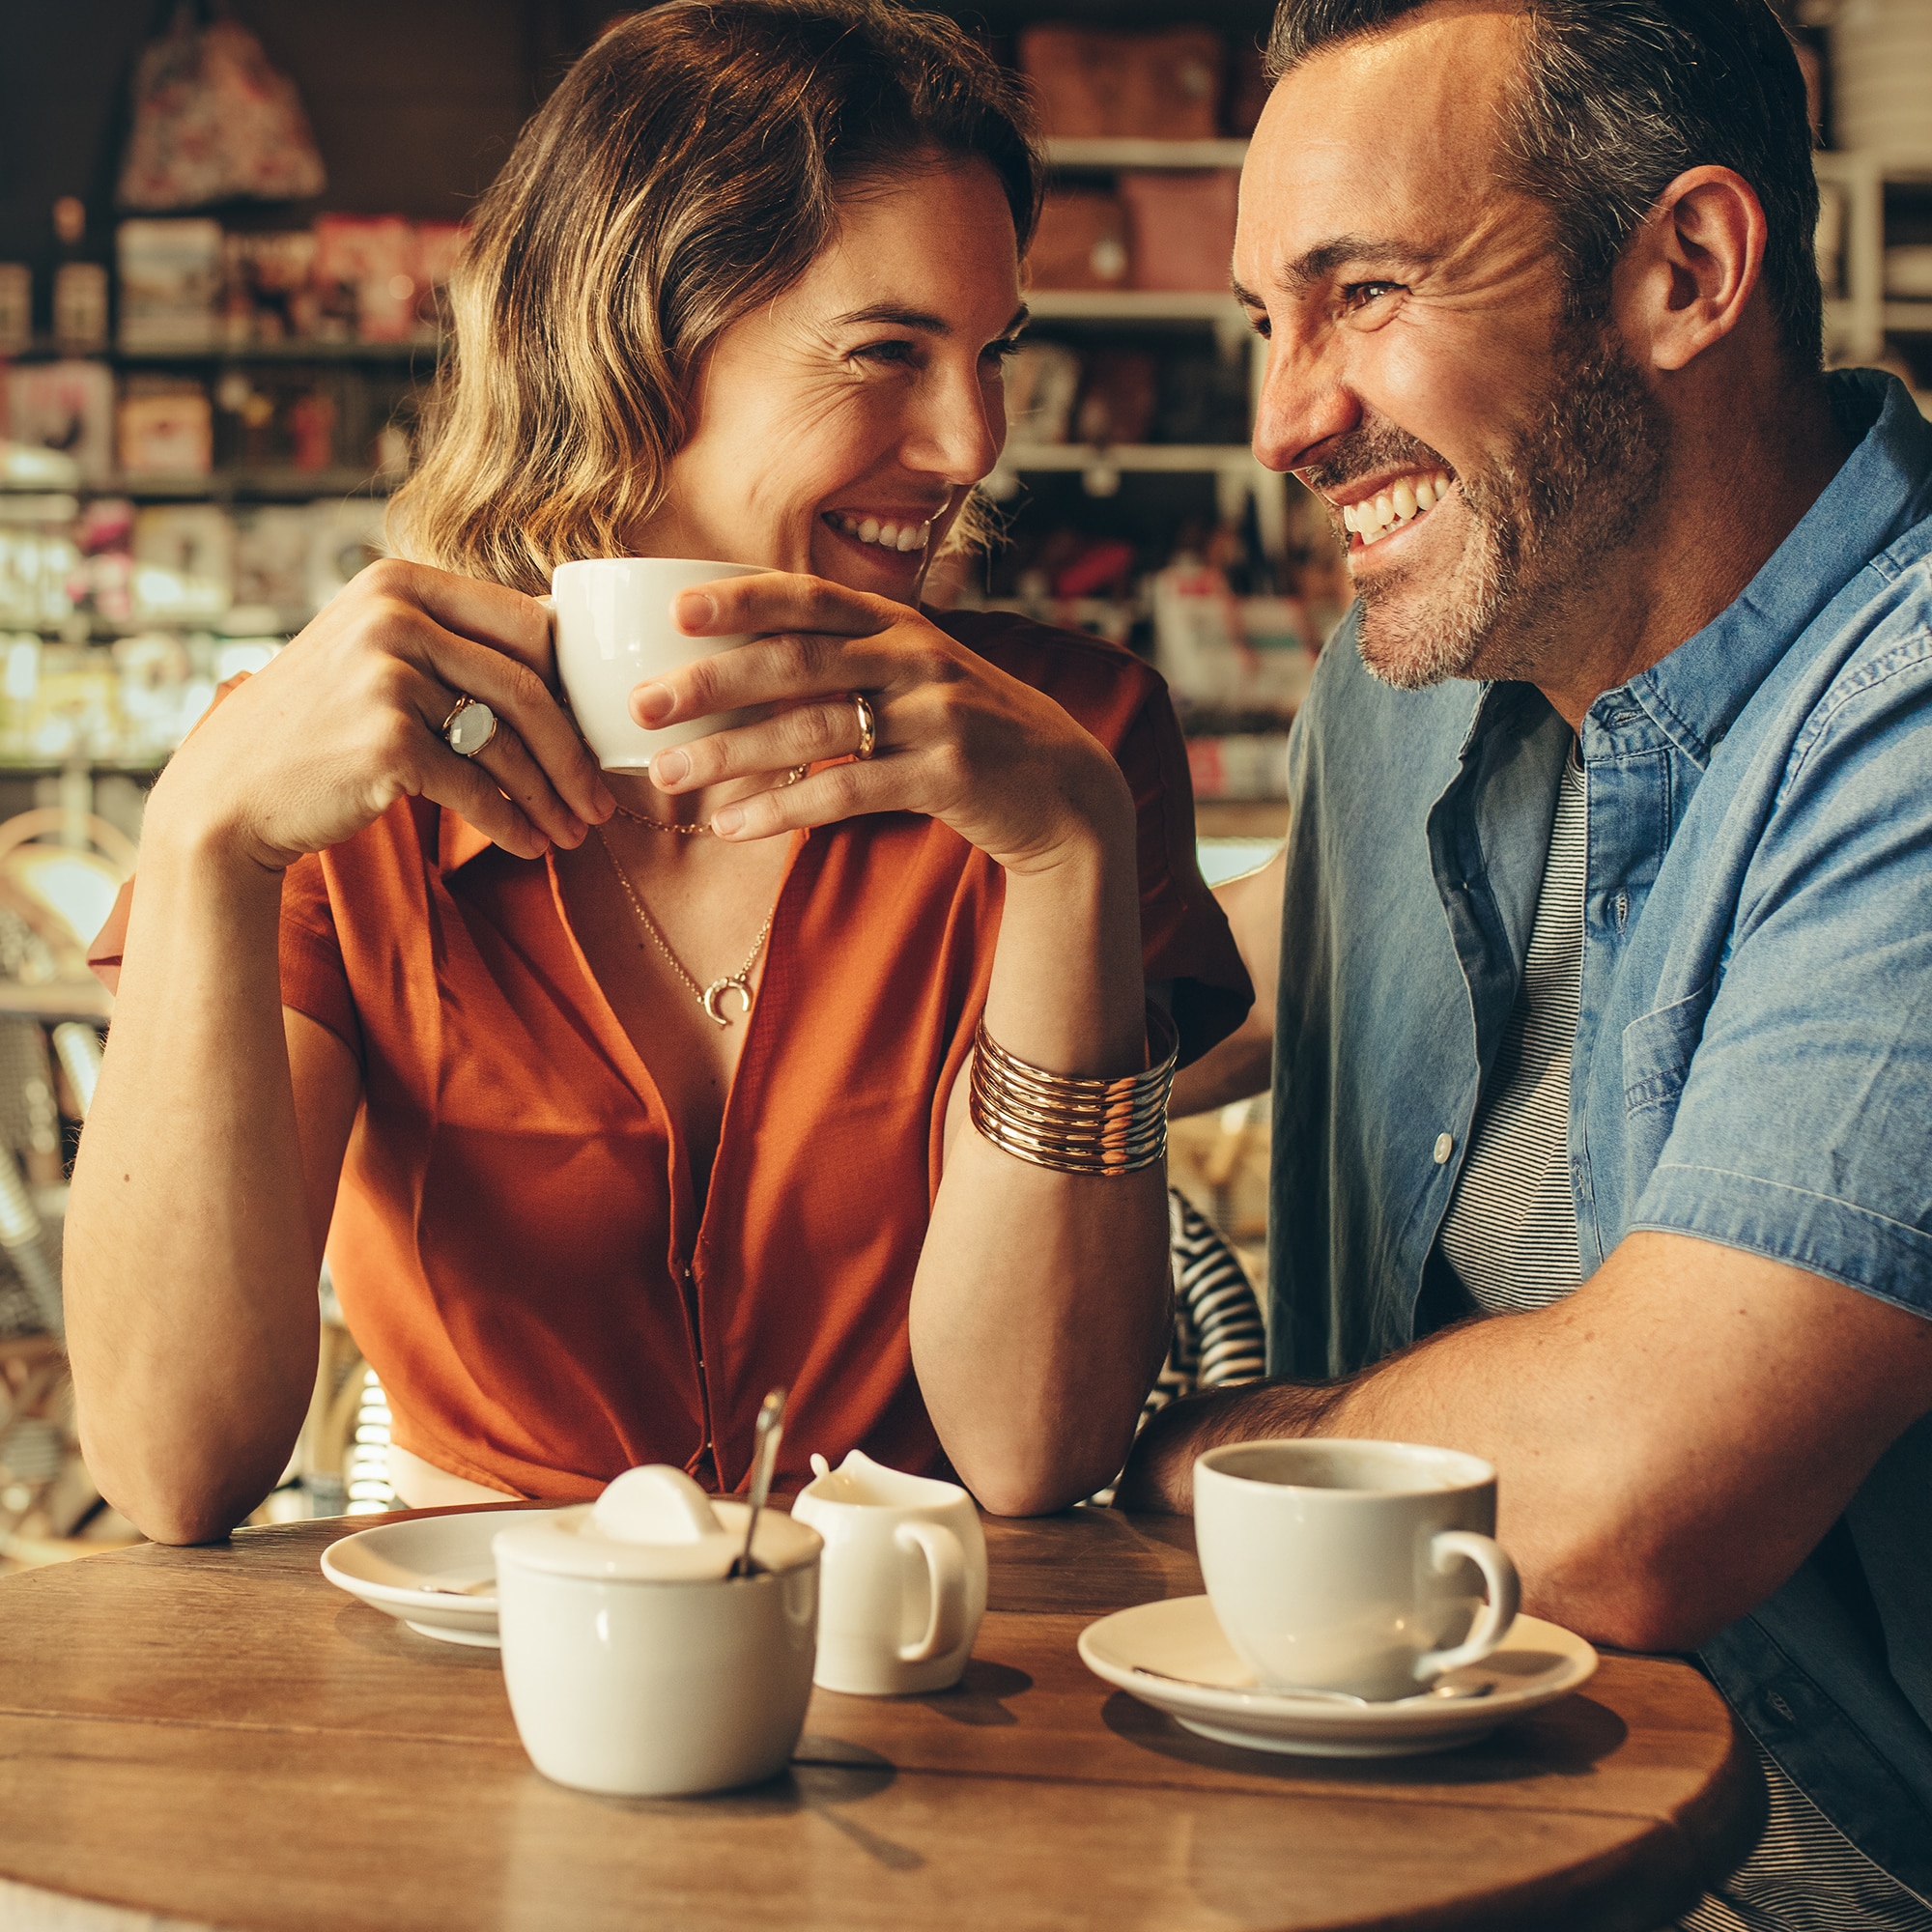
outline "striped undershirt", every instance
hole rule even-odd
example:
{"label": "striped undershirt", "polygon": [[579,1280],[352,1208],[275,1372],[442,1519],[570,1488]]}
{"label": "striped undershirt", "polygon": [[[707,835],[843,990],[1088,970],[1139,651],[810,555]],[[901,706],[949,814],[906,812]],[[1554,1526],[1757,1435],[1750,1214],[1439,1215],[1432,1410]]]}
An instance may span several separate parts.
{"label": "striped undershirt", "polygon": [[[1571,1062],[1579,1010],[1587,861],[1587,777],[1573,749],[1562,776],[1538,906],[1519,994],[1474,1122],[1467,1154],[1438,1237],[1441,1254],[1480,1311],[1492,1315],[1542,1307],[1580,1285],[1578,1231],[1569,1160]],[[1680,1921],[1685,1932],[1932,1932],[1932,1910],[1863,1856],[1840,1833],[1760,1747],[1758,1754],[1770,1794],[1769,1823],[1758,1846],[1741,1868]]]}

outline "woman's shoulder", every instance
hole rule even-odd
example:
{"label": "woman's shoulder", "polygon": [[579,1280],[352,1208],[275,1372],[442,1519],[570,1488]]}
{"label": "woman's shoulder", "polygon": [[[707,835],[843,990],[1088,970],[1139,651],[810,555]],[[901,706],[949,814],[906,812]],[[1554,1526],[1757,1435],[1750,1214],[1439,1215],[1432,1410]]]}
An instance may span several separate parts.
{"label": "woman's shoulder", "polygon": [[1012,611],[956,611],[933,615],[934,621],[951,637],[1001,669],[1051,696],[1103,741],[1122,734],[1153,697],[1165,702],[1165,682],[1152,667],[1122,645],[1092,634],[1051,626]]}

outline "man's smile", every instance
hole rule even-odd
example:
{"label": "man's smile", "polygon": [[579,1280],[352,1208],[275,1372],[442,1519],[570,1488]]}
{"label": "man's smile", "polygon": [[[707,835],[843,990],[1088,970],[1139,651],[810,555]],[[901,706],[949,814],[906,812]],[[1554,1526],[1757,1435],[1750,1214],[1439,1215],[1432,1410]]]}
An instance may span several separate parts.
{"label": "man's smile", "polygon": [[1351,553],[1371,546],[1422,518],[1449,494],[1453,482],[1447,470],[1432,468],[1364,479],[1332,493],[1321,493],[1353,540],[1348,547]]}

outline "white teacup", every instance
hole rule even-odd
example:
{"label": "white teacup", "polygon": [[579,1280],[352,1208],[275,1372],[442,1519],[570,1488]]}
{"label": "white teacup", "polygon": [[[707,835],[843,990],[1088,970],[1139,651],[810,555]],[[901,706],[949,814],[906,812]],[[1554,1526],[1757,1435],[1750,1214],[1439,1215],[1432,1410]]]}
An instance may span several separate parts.
{"label": "white teacup", "polygon": [[753,1554],[761,1568],[748,1578],[725,1575],[744,1539],[749,1505],[707,1497],[679,1470],[656,1465],[625,1473],[593,1505],[532,1516],[494,1536],[502,1665],[517,1730],[538,1771],[559,1783],[600,1793],[635,1796],[695,1794],[761,1781],[783,1769],[801,1733],[811,1690],[820,1539],[813,1530],[768,1510],[759,1519]]}
{"label": "white teacup", "polygon": [[606,770],[645,771],[655,752],[743,723],[751,714],[732,710],[650,730],[637,724],[628,709],[631,690],[698,659],[751,642],[751,635],[693,638],[679,630],[670,613],[671,601],[683,590],[724,578],[757,574],[757,566],[673,558],[606,558],[563,563],[552,575],[554,633],[559,677],[581,731]]}
{"label": "white teacup", "polygon": [[987,1601],[987,1566],[983,1532],[972,1497],[960,1486],[890,1469],[854,1449],[837,1470],[821,1469],[793,1504],[793,1520],[818,1530],[825,1544],[815,1683],[829,1690],[870,1696],[930,1691],[955,1684],[964,1671]]}
{"label": "white teacup", "polygon": [[[1511,1560],[1493,1538],[1497,1476],[1492,1466],[1473,1456],[1435,1447],[1378,1441],[1311,1438],[1228,1445],[1205,1453],[1194,1463],[1196,1544],[1212,1609],[1232,1646],[1267,1688],[1329,1690],[1381,1701],[1415,1694],[1442,1674],[1488,1657],[1505,1638],[1517,1612],[1520,1583]],[[1487,1605],[1471,1589],[1480,1578],[1487,1585]]]}

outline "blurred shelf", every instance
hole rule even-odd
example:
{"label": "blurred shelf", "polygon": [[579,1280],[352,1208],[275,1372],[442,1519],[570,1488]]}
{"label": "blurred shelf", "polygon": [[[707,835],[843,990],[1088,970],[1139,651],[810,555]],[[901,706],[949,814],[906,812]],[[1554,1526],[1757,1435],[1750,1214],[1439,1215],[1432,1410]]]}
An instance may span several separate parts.
{"label": "blurred shelf", "polygon": [[355,468],[317,470],[275,469],[228,469],[191,475],[116,476],[105,481],[82,486],[85,493],[95,496],[124,496],[137,500],[306,501],[356,496],[386,497],[393,482]]}
{"label": "blurred shelf", "polygon": [[[73,753],[62,758],[47,756],[0,756],[0,778],[24,779],[82,770],[98,775],[118,774],[139,777],[156,776],[173,754],[173,748],[145,757],[131,757],[120,754],[97,756],[84,753]],[[6,984],[4,978],[0,978],[0,985]]]}
{"label": "blurred shelf", "polygon": [[1003,453],[998,467],[1011,472],[1049,471],[1083,473],[1097,468],[1122,473],[1217,473],[1229,470],[1246,475],[1258,466],[1248,444],[1147,444],[1115,446],[1009,443]]}
{"label": "blurred shelf", "polygon": [[35,362],[67,359],[108,362],[118,365],[206,365],[258,363],[295,363],[408,364],[419,358],[438,359],[441,341],[379,342],[301,340],[229,346],[131,349],[117,345],[99,352],[65,352],[50,341],[40,340],[11,359]]}
{"label": "blurred shelf", "polygon": [[113,1003],[104,986],[94,980],[37,985],[0,980],[0,1014],[54,1021],[69,1019],[104,1021],[111,1016]]}
{"label": "blurred shelf", "polygon": [[1245,158],[1249,143],[1243,138],[1179,141],[1136,138],[1058,138],[1047,141],[1049,162],[1056,167],[1085,169],[1239,169]]}
{"label": "blurred shelf", "polygon": [[1132,322],[1192,322],[1247,327],[1245,314],[1231,294],[1213,291],[1041,290],[1030,292],[1026,298],[1033,320],[1093,320]]}
{"label": "blurred shelf", "polygon": [[1233,801],[1198,799],[1195,806],[1197,838],[1209,839],[1265,840],[1276,844],[1287,836],[1290,810],[1287,801]]}
{"label": "blurred shelf", "polygon": [[1883,308],[1884,326],[1888,331],[1932,333],[1932,299],[1921,298],[1914,299],[1891,298],[1885,302]]}
{"label": "blurred shelf", "polygon": [[1845,182],[1867,178],[1903,185],[1932,183],[1932,153],[1898,151],[1833,150],[1813,153],[1814,171],[1819,181]]}

